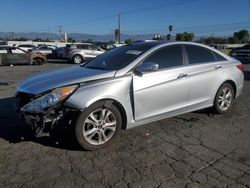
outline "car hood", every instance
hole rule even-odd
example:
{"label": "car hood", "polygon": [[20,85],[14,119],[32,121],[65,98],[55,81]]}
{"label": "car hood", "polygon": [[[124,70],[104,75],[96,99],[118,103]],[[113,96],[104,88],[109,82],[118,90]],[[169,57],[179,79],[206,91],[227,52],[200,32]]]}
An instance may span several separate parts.
{"label": "car hood", "polygon": [[90,69],[82,67],[78,65],[77,65],[75,66],[74,66],[57,70],[44,72],[36,74],[21,82],[17,88],[18,90],[19,91],[36,95],[49,90],[60,87],[73,84],[78,83],[100,79],[112,77],[114,77],[116,71],[106,70]]}

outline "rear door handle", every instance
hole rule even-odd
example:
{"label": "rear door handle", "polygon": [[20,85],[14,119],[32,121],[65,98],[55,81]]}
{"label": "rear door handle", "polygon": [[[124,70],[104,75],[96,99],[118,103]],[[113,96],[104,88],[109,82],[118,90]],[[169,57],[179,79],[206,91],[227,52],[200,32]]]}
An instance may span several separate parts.
{"label": "rear door handle", "polygon": [[188,76],[188,74],[181,74],[176,78],[180,79],[178,78],[183,78]]}
{"label": "rear door handle", "polygon": [[223,67],[219,65],[218,65],[214,68],[217,69],[221,69]]}

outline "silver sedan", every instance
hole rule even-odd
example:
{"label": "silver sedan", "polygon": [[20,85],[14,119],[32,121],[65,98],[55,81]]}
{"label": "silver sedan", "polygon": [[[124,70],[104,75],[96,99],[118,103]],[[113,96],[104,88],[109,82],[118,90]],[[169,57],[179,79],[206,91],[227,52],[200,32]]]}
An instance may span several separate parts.
{"label": "silver sedan", "polygon": [[44,133],[50,133],[64,126],[73,128],[78,142],[84,148],[90,150],[98,149],[108,144],[118,133],[122,129],[127,129],[177,115],[201,109],[212,107],[216,113],[224,113],[230,110],[236,97],[240,96],[243,86],[243,67],[240,62],[214,49],[204,45],[186,42],[143,42],[117,48],[99,56],[86,64],[49,72],[41,73],[21,82],[17,90],[16,99],[17,111],[32,128],[33,132],[38,136]]}

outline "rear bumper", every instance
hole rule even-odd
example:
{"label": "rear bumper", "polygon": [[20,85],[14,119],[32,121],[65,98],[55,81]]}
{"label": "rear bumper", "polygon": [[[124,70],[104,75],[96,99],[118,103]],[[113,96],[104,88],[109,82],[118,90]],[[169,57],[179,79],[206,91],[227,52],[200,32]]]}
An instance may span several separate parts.
{"label": "rear bumper", "polygon": [[237,92],[235,98],[236,98],[241,94],[243,89],[243,85],[242,85],[237,88]]}

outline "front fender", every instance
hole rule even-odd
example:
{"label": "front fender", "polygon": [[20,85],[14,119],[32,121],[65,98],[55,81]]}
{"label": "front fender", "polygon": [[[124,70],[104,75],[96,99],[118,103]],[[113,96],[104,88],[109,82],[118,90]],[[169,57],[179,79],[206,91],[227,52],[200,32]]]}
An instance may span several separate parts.
{"label": "front fender", "polygon": [[132,77],[130,76],[125,76],[125,77],[106,79],[95,81],[88,82],[80,86],[77,90],[70,98],[65,101],[64,105],[73,108],[83,111],[92,104],[100,100],[109,99],[114,100],[120,103],[123,107],[126,113],[128,122],[133,120],[133,118],[131,90]]}

